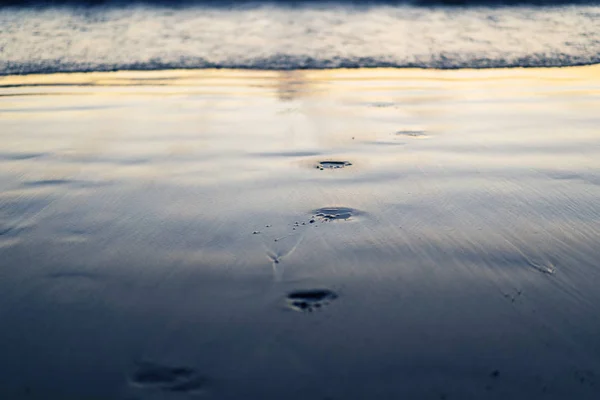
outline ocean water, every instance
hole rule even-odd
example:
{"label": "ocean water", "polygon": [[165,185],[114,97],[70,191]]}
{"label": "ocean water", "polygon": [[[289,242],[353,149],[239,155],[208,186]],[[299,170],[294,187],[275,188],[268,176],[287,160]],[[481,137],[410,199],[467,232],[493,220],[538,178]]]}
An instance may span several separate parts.
{"label": "ocean water", "polygon": [[315,2],[151,2],[66,2],[18,2],[0,7],[0,75],[79,71],[144,70],[192,68],[232,68],[276,70],[378,67],[461,68],[518,67],[549,67],[593,64],[600,61],[600,7],[597,3],[563,2],[554,3],[529,1],[501,5],[482,2],[466,2],[458,6],[438,2],[404,3],[370,2],[323,3]]}

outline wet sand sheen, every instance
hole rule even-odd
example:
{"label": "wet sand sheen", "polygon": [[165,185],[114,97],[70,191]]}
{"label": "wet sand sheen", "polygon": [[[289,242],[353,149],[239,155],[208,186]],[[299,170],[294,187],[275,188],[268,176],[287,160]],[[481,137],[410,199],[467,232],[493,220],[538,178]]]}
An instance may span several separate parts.
{"label": "wet sand sheen", "polygon": [[271,72],[249,71],[193,71],[129,72],[0,77],[0,312],[1,374],[8,379],[0,388],[0,399],[176,399],[191,396],[219,399],[354,399],[375,398],[596,399],[600,393],[599,291],[600,179],[600,70],[597,66],[559,69],[521,69],[468,71],[362,70]]}

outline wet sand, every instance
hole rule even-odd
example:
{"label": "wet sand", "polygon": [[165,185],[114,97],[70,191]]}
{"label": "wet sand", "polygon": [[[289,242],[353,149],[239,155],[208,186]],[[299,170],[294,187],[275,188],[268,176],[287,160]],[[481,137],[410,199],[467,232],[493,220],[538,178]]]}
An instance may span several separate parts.
{"label": "wet sand", "polygon": [[240,399],[597,399],[600,394],[600,84],[599,66],[554,69],[460,70],[347,70],[278,72],[206,70],[202,71],[129,72],[0,77],[0,399],[10,399]]}

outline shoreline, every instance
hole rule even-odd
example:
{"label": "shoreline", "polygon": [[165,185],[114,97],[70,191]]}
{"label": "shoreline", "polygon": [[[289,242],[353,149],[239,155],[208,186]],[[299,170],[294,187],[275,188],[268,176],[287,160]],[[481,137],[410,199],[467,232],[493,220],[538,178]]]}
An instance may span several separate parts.
{"label": "shoreline", "polygon": [[207,78],[222,77],[275,78],[282,75],[291,75],[298,74],[303,76],[320,78],[329,77],[342,79],[355,77],[367,79],[420,78],[461,78],[465,79],[478,78],[509,78],[521,76],[525,78],[530,78],[535,76],[554,79],[580,77],[584,79],[600,80],[600,64],[591,64],[576,66],[554,67],[520,67],[467,69],[392,68],[343,68],[321,69],[270,70],[250,69],[192,69],[139,70],[96,71],[43,73],[16,75],[0,75],[0,87],[42,84],[57,84],[64,83],[75,84],[90,83],[89,77],[93,80],[101,80],[105,78],[126,79],[132,77],[138,78],[143,81],[162,78],[166,79]]}

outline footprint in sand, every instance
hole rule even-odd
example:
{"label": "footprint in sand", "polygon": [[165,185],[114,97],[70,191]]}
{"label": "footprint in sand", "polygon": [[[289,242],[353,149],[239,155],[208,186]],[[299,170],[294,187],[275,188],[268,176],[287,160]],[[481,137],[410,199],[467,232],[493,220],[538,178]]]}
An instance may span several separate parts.
{"label": "footprint in sand", "polygon": [[319,309],[327,305],[338,297],[336,293],[326,289],[312,289],[308,290],[302,290],[291,292],[286,299],[289,307],[295,311],[306,312],[311,312],[317,309]]}
{"label": "footprint in sand", "polygon": [[324,222],[336,221],[343,220],[348,220],[352,219],[352,217],[363,214],[363,212],[352,208],[344,207],[324,207],[313,211],[314,217]]}
{"label": "footprint in sand", "polygon": [[393,102],[374,102],[369,104],[371,107],[378,108],[392,108],[392,107],[396,108],[397,106],[397,104]]}
{"label": "footprint in sand", "polygon": [[30,181],[24,182],[24,185],[29,186],[56,186],[67,185],[75,181],[73,181],[66,179],[41,179],[43,180]]}
{"label": "footprint in sand", "polygon": [[579,369],[575,371],[574,375],[576,379],[580,384],[584,385],[595,386],[596,380],[596,376],[593,370],[579,370]]}
{"label": "footprint in sand", "polygon": [[200,392],[205,389],[207,383],[207,379],[198,375],[195,370],[187,367],[174,367],[156,364],[149,362],[141,362],[136,364],[136,368],[130,380],[132,385],[144,389],[150,389],[173,392],[196,393]]}
{"label": "footprint in sand", "polygon": [[405,136],[419,138],[426,138],[427,136],[426,132],[422,130],[399,130],[394,133],[395,136]]}
{"label": "footprint in sand", "polygon": [[352,164],[348,161],[321,161],[314,167],[320,170],[331,169],[339,169],[351,166]]}

